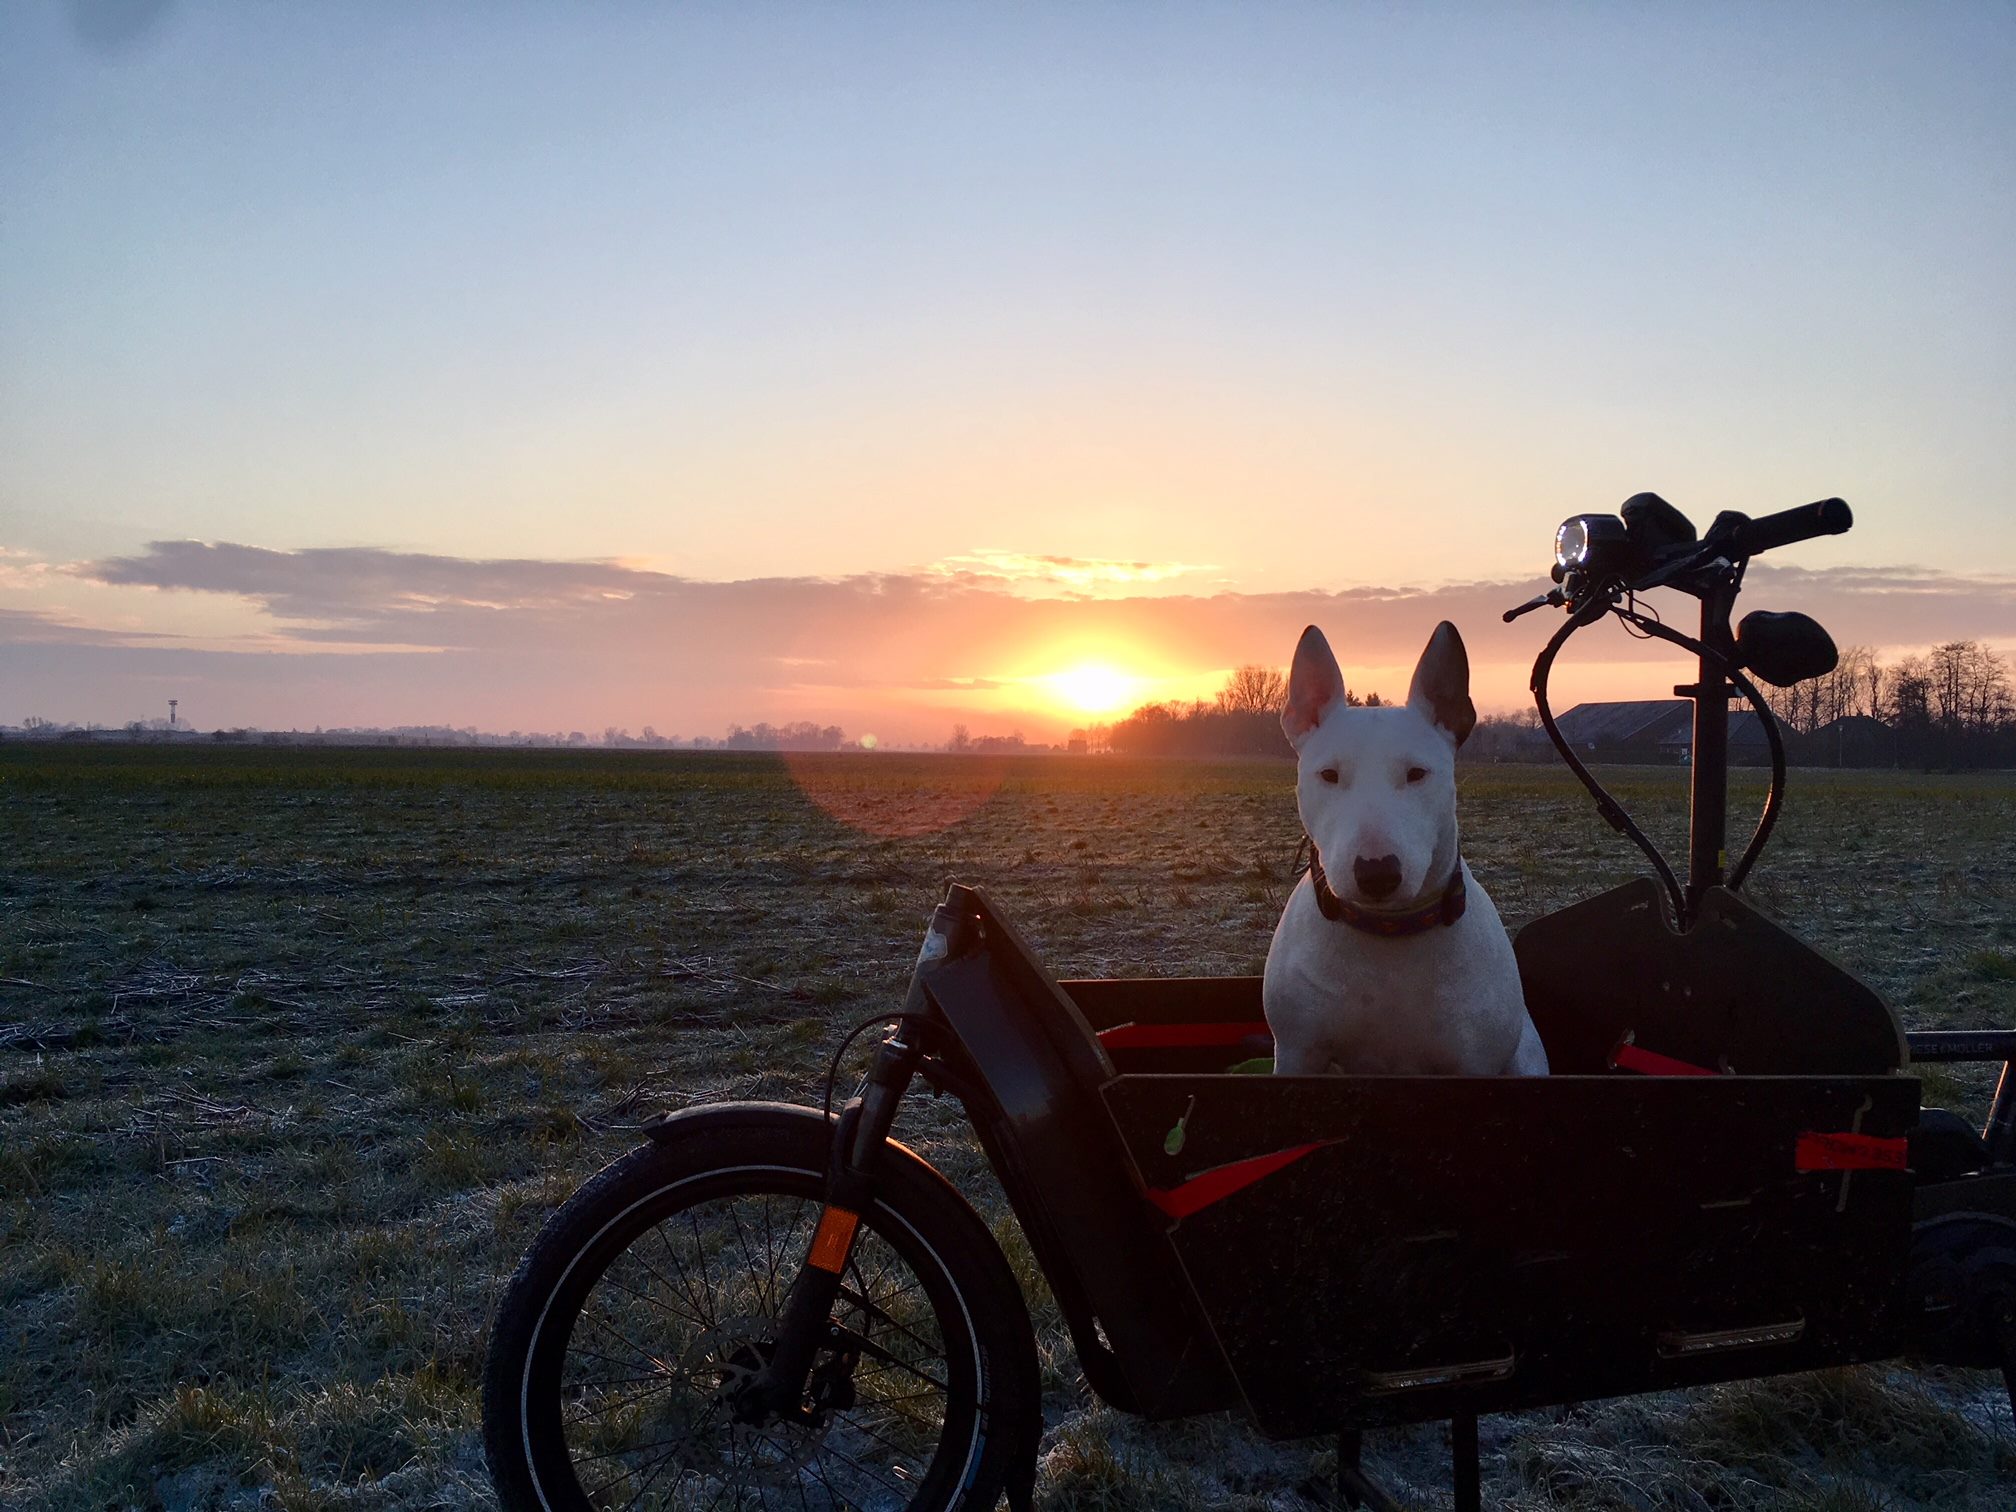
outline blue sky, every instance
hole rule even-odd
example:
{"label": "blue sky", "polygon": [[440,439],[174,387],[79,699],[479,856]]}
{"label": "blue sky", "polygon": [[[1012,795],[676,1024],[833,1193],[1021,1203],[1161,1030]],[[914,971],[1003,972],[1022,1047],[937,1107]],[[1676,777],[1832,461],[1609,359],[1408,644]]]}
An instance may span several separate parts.
{"label": "blue sky", "polygon": [[[644,4],[10,6],[0,16],[0,609],[215,655],[273,655],[303,638],[255,592],[110,583],[88,565],[183,538],[297,552],[342,546],[470,559],[607,560],[704,582],[930,574],[973,552],[1158,563],[1177,569],[1129,592],[1249,595],[1520,579],[1542,563],[1553,520],[1653,487],[1700,516],[1843,494],[1859,507],[1856,534],[1805,553],[1806,564],[2016,575],[2007,481],[2015,474],[2016,12],[2006,5],[648,6]],[[780,673],[746,695],[746,717],[832,706]],[[359,715],[385,676],[358,669]]]}

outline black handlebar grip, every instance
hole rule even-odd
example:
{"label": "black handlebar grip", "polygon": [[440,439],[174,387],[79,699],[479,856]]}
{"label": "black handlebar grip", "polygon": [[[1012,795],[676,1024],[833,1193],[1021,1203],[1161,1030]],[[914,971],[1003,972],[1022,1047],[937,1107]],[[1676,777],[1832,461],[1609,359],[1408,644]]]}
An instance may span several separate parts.
{"label": "black handlebar grip", "polygon": [[1845,533],[1853,524],[1852,512],[1845,501],[1836,497],[1748,521],[1736,528],[1730,540],[1736,556],[1747,557],[1797,542],[1825,535]]}

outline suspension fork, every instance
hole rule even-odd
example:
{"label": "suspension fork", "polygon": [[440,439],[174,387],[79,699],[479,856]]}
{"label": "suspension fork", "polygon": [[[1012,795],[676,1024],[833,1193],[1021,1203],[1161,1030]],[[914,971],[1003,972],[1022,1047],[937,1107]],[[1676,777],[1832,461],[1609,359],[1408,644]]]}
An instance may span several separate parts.
{"label": "suspension fork", "polygon": [[851,1255],[861,1214],[875,1198],[877,1180],[895,1117],[922,1058],[915,1027],[901,1021],[877,1049],[861,1093],[848,1101],[836,1121],[829,1160],[826,1199],[815,1234],[789,1291],[770,1360],[751,1382],[738,1406],[738,1416],[798,1415],[815,1354],[829,1340],[832,1314]]}

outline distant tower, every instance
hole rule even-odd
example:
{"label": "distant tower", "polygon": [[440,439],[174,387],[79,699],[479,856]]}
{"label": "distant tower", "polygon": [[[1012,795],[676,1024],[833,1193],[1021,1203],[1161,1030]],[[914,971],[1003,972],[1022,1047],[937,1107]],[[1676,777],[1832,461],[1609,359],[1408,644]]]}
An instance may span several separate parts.
{"label": "distant tower", "polygon": [[172,698],[169,700],[170,716],[170,729],[176,728],[177,718],[177,709],[179,700]]}

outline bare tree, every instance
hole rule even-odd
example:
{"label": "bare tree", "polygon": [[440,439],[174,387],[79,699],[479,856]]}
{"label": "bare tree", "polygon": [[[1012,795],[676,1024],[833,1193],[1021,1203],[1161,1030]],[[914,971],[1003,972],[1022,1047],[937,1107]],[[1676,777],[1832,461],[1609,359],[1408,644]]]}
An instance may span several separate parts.
{"label": "bare tree", "polygon": [[2009,717],[2010,693],[2008,666],[2001,656],[1979,641],[1954,641],[1934,647],[1928,659],[1928,701],[1931,718],[1942,730],[1951,734],[1970,735],[1986,733]]}
{"label": "bare tree", "polygon": [[1836,666],[1827,673],[1797,683],[1787,689],[1766,688],[1768,703],[1783,724],[1799,734],[1812,734],[1849,714],[1863,712],[1863,700],[1876,668],[1874,654],[1866,647],[1852,646],[1840,651]]}
{"label": "bare tree", "polygon": [[1880,717],[1901,728],[1929,724],[1931,716],[1929,663],[1924,656],[1906,656],[1889,669],[1883,709]]}
{"label": "bare tree", "polygon": [[1284,674],[1277,669],[1259,665],[1245,665],[1236,669],[1216,696],[1216,706],[1219,712],[1233,714],[1278,714],[1286,702],[1287,684]]}
{"label": "bare tree", "polygon": [[1776,688],[1766,684],[1762,688],[1772,709],[1782,724],[1795,733],[1806,734],[1818,727],[1817,706],[1817,680],[1809,679],[1785,688]]}
{"label": "bare tree", "polygon": [[1866,646],[1852,645],[1840,649],[1836,667],[1821,679],[1822,725],[1853,715],[1873,715],[1880,691],[1881,669],[1873,651]]}

